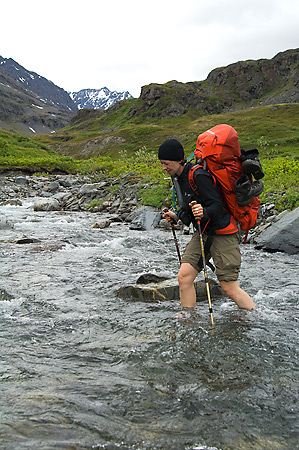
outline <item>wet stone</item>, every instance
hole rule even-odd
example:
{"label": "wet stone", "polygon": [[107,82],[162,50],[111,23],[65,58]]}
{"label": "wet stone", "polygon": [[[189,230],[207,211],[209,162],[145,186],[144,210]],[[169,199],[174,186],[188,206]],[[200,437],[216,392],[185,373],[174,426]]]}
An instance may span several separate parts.
{"label": "wet stone", "polygon": [[0,288],[0,301],[9,301],[13,299],[14,297],[6,291],[4,289]]}
{"label": "wet stone", "polygon": [[[127,286],[124,286],[118,289],[117,294],[118,298],[128,299],[137,301],[152,302],[175,300],[179,300],[179,287],[176,279],[163,281],[159,283],[139,284]],[[197,301],[203,301],[207,300],[206,286],[204,281],[196,281],[195,286],[197,297]],[[223,296],[223,291],[216,281],[210,280],[209,284],[210,286],[210,293],[212,298]]]}
{"label": "wet stone", "polygon": [[167,280],[167,278],[155,275],[156,274],[142,274],[137,280],[136,284],[140,284],[142,285],[152,283],[158,283]]}

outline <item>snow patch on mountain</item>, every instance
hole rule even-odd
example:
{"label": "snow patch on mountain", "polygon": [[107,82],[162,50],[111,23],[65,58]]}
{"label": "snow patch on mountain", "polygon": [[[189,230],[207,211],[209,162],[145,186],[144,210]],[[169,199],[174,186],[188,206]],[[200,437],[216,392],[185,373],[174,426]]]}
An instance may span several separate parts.
{"label": "snow patch on mountain", "polygon": [[125,100],[133,97],[128,91],[120,92],[115,91],[111,91],[106,87],[99,89],[83,89],[77,92],[69,92],[69,94],[74,103],[77,105],[78,109],[107,109],[117,102],[121,100]]}

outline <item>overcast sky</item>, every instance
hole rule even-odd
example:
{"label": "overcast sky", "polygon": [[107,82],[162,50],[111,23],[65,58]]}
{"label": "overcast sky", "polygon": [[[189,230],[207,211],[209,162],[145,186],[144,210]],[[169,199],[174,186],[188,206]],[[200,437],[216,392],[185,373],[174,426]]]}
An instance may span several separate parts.
{"label": "overcast sky", "polygon": [[164,83],[171,80],[184,82],[204,80],[212,69],[242,60],[274,57],[278,52],[299,47],[299,0],[181,0],[86,0],[79,2],[75,0],[52,0],[47,2],[39,0],[14,0],[1,2],[0,55],[5,58],[12,58],[27,69],[47,78],[67,91],[78,91],[85,88],[101,88],[105,86],[112,90],[123,91],[128,90],[133,96],[138,97],[142,86],[151,83]]}

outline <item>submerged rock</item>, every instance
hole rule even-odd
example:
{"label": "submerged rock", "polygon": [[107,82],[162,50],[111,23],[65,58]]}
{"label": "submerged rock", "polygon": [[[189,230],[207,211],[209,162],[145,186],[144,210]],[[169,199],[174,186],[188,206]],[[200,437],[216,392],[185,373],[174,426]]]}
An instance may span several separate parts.
{"label": "submerged rock", "polygon": [[[116,295],[120,298],[140,301],[151,302],[174,300],[179,300],[179,288],[176,278],[171,280],[167,280],[159,283],[142,284],[126,286],[119,288]],[[195,281],[195,287],[198,301],[202,301],[207,300],[206,286],[204,281]],[[218,297],[224,295],[222,289],[215,280],[209,280],[211,297]]]}
{"label": "submerged rock", "polygon": [[32,238],[23,237],[23,238],[18,239],[15,241],[13,241],[17,244],[21,244],[21,245],[25,244],[38,243],[39,241],[38,239]]}
{"label": "submerged rock", "polygon": [[14,297],[6,291],[4,289],[0,288],[0,301],[9,301],[13,299]]}
{"label": "submerged rock", "polygon": [[0,219],[0,229],[12,229],[14,228],[14,224],[10,221],[4,216],[1,216]]}

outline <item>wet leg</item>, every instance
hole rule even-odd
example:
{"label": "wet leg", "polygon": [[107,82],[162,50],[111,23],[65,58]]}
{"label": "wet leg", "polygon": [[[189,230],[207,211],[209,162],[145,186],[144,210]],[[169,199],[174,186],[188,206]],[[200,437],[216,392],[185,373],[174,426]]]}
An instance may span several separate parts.
{"label": "wet leg", "polygon": [[239,308],[244,309],[251,310],[255,309],[255,305],[252,299],[244,290],[239,287],[238,281],[220,281],[221,288],[222,288],[226,295],[232,299],[237,305]]}
{"label": "wet leg", "polygon": [[192,267],[189,263],[182,263],[180,270],[178,274],[178,279],[180,292],[180,296],[181,304],[183,308],[194,308],[196,305],[196,292],[194,286],[194,281],[197,275],[198,275],[198,271]]}

